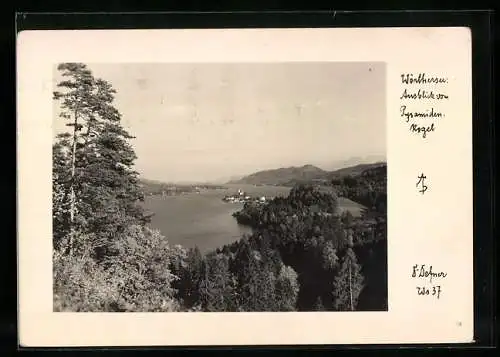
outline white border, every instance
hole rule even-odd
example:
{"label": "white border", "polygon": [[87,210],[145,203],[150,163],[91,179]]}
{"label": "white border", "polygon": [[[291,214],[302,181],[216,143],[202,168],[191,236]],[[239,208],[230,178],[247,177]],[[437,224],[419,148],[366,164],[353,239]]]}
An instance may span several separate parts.
{"label": "white border", "polygon": [[[18,83],[19,285],[19,332],[21,346],[200,345],[373,343],[471,342],[473,333],[472,222],[472,151],[471,36],[468,28],[354,28],[348,29],[256,29],[234,30],[177,30],[35,31],[21,32],[18,38]],[[91,63],[338,61],[378,61],[387,63],[388,216],[389,312],[324,313],[126,313],[52,313],[51,213],[52,71],[55,64],[68,61]],[[444,110],[446,115],[426,141],[411,133],[399,117],[400,72],[425,72],[449,77],[447,89],[450,99]],[[412,264],[434,264],[436,269],[448,271],[448,277],[442,283],[443,293],[439,300],[416,296],[414,279],[410,278]],[[422,170],[427,175],[431,189],[424,197],[414,190],[416,177]]]}

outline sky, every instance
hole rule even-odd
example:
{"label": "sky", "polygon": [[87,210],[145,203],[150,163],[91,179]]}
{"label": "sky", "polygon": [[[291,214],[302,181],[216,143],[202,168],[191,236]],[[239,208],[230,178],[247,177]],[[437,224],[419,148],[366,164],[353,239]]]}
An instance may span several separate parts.
{"label": "sky", "polygon": [[[131,141],[138,157],[135,168],[144,178],[172,182],[188,181],[193,182],[223,181],[262,170],[310,164],[326,169],[334,169],[339,162],[369,156],[386,157],[386,105],[385,64],[364,62],[356,63],[320,62],[298,63],[241,63],[211,64],[193,63],[171,64],[87,64],[95,77],[105,79],[116,89],[115,106],[123,115],[122,124],[136,138]],[[58,117],[58,108],[54,106],[54,133],[66,130],[63,119]],[[55,71],[54,84],[63,78]]]}

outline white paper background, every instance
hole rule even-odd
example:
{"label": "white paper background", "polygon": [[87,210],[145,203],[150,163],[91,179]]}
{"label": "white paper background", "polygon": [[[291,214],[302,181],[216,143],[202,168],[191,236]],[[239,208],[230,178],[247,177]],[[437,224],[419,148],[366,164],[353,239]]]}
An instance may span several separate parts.
{"label": "white paper background", "polygon": [[[18,128],[19,216],[19,329],[21,346],[29,346],[287,344],[471,342],[473,333],[472,143],[471,38],[468,28],[366,28],[362,29],[283,29],[221,30],[40,31],[22,32],[18,38]],[[215,62],[264,62],[270,61],[383,61],[387,67],[388,255],[389,312],[215,313],[52,313],[51,180],[52,106],[52,69],[59,62],[107,63]],[[429,133],[425,141],[418,135],[409,132],[408,125],[400,117],[401,73],[425,73],[449,77],[449,84],[441,90],[451,97],[441,108],[446,117],[437,121],[435,132]],[[441,283],[441,298],[416,296],[416,279],[410,278],[413,264],[432,264],[435,271],[446,271],[449,275]],[[422,196],[415,187],[417,176],[423,172],[427,177],[428,192]]]}

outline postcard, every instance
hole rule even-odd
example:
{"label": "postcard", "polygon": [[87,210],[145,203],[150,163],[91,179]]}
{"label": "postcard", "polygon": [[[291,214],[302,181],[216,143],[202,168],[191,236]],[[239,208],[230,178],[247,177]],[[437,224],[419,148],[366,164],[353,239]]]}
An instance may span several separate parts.
{"label": "postcard", "polygon": [[18,232],[19,344],[24,347],[362,344],[473,342],[472,70],[470,29],[457,27],[409,28],[344,28],[22,31],[17,39],[18,117]]}

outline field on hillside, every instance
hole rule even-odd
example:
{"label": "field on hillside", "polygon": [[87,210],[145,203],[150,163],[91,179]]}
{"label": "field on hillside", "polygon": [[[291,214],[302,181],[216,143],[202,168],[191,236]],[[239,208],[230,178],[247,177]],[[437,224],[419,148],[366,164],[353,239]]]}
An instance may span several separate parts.
{"label": "field on hillside", "polygon": [[339,197],[339,206],[340,210],[345,211],[350,211],[353,216],[358,217],[361,215],[362,211],[365,207],[345,197]]}

